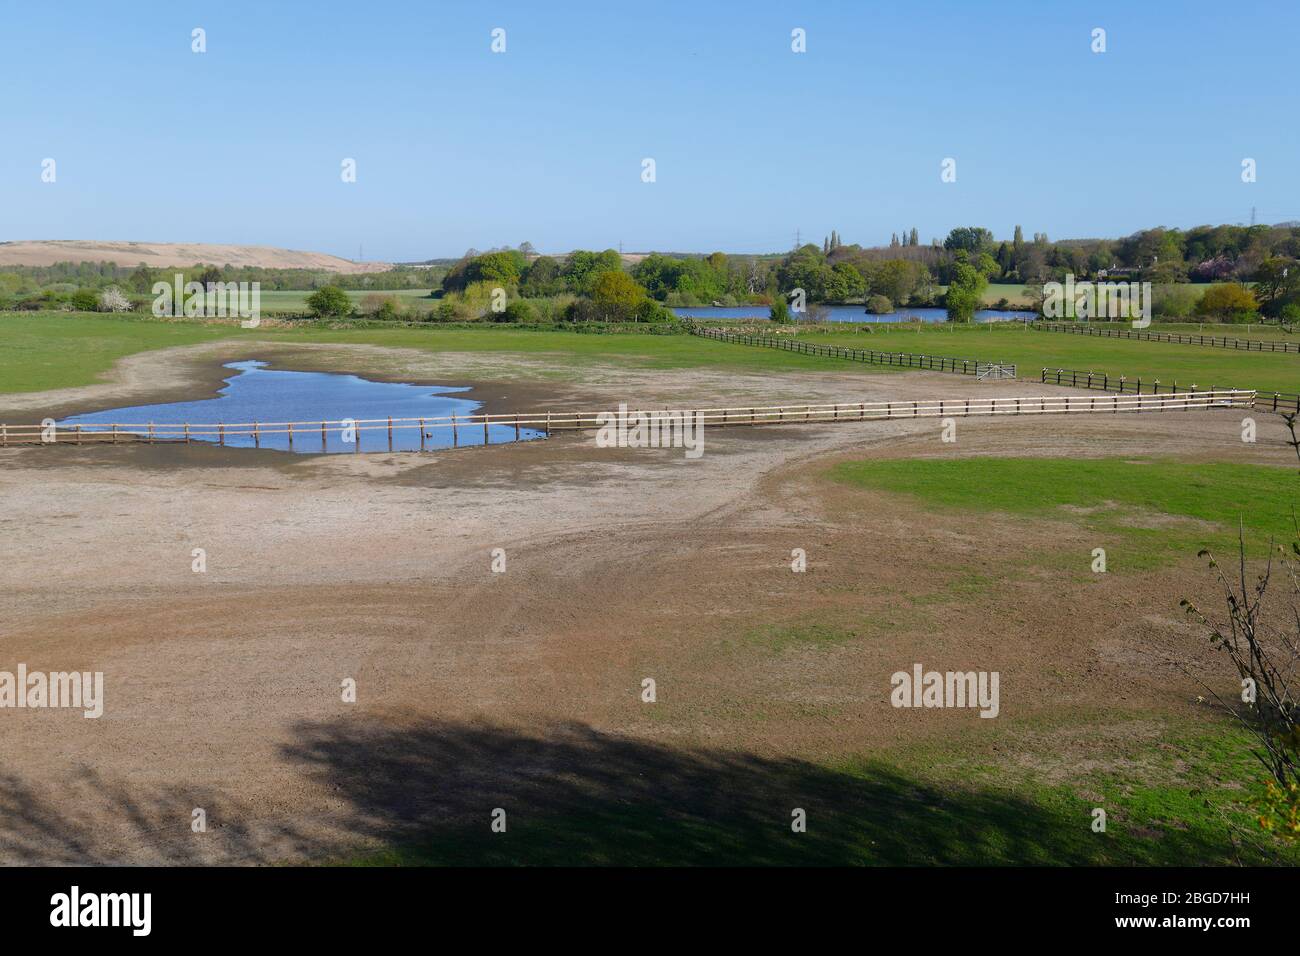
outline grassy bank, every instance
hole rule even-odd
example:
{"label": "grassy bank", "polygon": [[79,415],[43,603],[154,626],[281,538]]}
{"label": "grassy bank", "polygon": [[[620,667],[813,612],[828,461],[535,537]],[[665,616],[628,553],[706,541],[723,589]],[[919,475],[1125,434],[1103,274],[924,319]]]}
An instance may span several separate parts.
{"label": "grassy bank", "polygon": [[[1223,557],[1236,551],[1238,528],[1244,528],[1253,552],[1262,555],[1270,539],[1285,541],[1292,532],[1292,510],[1300,507],[1300,485],[1294,468],[1223,462],[1190,463],[1175,460],[1004,458],[896,459],[842,463],[832,470],[833,477],[845,483],[911,497],[940,512],[951,514],[967,510],[1002,513],[1071,522],[1088,529],[1108,552],[1112,571],[1140,569],[1194,555],[1202,548],[1212,548]],[[1050,545],[1050,535],[1028,545]]]}
{"label": "grassy bank", "polygon": [[0,393],[27,392],[92,384],[120,358],[150,350],[198,344],[222,339],[238,333],[238,328],[186,322],[163,322],[147,318],[138,319],[73,313],[11,313],[0,315]]}

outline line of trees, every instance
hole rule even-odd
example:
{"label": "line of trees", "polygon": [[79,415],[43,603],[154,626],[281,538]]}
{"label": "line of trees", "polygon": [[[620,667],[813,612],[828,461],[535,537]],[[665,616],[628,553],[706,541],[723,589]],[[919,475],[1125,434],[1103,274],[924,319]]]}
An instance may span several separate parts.
{"label": "line of trees", "polygon": [[141,301],[142,297],[151,297],[154,283],[160,281],[172,283],[179,272],[183,284],[193,281],[206,285],[211,283],[258,282],[263,291],[280,290],[291,291],[312,290],[332,286],[348,290],[381,292],[437,287],[447,270],[444,265],[401,267],[383,272],[344,275],[314,270],[224,266],[199,263],[189,267],[151,267],[145,264],[129,267],[106,262],[66,262],[42,267],[18,266],[0,266],[0,309],[27,310],[71,308],[81,311],[89,297],[98,297],[109,288],[117,288]]}
{"label": "line of trees", "polygon": [[1156,288],[1155,315],[1245,320],[1259,315],[1300,322],[1300,223],[1275,226],[1200,226],[1187,230],[1154,228],[1122,238],[1051,241],[1043,232],[1027,239],[1018,224],[1010,239],[999,240],[985,227],[964,225],[922,246],[915,226],[892,235],[889,246],[867,247],[845,243],[835,229],[819,244],[806,243],[782,255],[687,255],[649,254],[627,267],[616,250],[578,250],[561,257],[538,255],[531,245],[469,252],[456,262],[406,265],[381,274],[336,275],[311,271],[199,265],[186,269],[125,268],[105,263],[62,263],[48,267],[12,267],[0,270],[0,308],[71,308],[113,285],[139,297],[148,295],[154,282],[182,273],[184,282],[260,282],[263,289],[318,289],[367,290],[388,315],[407,306],[382,292],[425,287],[436,289],[435,319],[492,318],[558,320],[660,321],[673,306],[767,304],[801,290],[808,303],[861,303],[868,311],[886,313],[901,307],[946,306],[954,319],[968,320],[990,282],[1022,284],[1031,300],[1041,299],[1043,284],[1073,274],[1078,281],[1150,281]]}

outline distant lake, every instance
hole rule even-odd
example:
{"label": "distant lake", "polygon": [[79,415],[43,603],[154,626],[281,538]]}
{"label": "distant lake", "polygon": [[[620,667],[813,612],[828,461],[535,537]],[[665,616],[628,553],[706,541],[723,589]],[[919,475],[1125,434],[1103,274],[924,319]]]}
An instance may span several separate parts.
{"label": "distant lake", "polygon": [[[106,431],[104,423],[150,423],[161,425],[270,422],[315,422],[316,429],[295,426],[294,453],[357,452],[355,444],[343,441],[339,431],[329,431],[323,445],[318,423],[325,421],[461,416],[476,414],[482,403],[452,396],[467,388],[377,382],[345,374],[269,370],[263,361],[244,361],[224,365],[236,373],[226,379],[216,398],[196,401],[123,407],[71,417],[56,424],[60,428],[77,425],[85,431]],[[361,451],[388,451],[387,427],[357,432]],[[420,450],[419,428],[394,428],[393,450]],[[449,448],[453,442],[450,428],[426,429],[425,448]],[[459,428],[459,445],[485,444],[482,423]],[[514,425],[491,424],[487,435],[491,443],[515,440]],[[260,447],[289,450],[288,434],[261,435]],[[252,435],[227,435],[225,445],[235,447],[255,447]],[[541,430],[522,428],[520,438],[540,438]],[[217,442],[215,436],[194,437],[195,441]]]}
{"label": "distant lake", "polygon": [[[824,307],[828,314],[826,320],[834,322],[871,323],[897,323],[918,319],[924,322],[943,322],[947,320],[947,311],[941,308],[901,308],[892,314],[878,315],[866,313],[861,305],[833,305]],[[759,306],[719,307],[710,306],[673,308],[673,313],[682,318],[739,320],[748,319],[768,319],[769,307]],[[1034,312],[985,309],[975,312],[975,322],[990,322],[1034,320],[1037,316]]]}

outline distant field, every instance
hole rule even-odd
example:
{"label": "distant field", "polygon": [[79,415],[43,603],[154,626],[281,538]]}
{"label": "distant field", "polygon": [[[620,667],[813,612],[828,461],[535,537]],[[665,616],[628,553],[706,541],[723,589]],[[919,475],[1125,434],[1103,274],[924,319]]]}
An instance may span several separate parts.
{"label": "distant field", "polygon": [[[359,305],[369,296],[375,295],[395,297],[405,306],[431,310],[437,301],[430,298],[431,289],[405,289],[388,291],[376,290],[348,290],[347,294],[354,304]],[[312,289],[299,291],[261,291],[261,307],[266,313],[283,312],[304,312],[308,310],[306,300],[312,293]]]}
{"label": "distant field", "polygon": [[821,344],[913,352],[1016,363],[1020,377],[1035,377],[1043,367],[1074,369],[1173,382],[1291,392],[1300,391],[1300,354],[1246,352],[1223,349],[1028,330],[1018,323],[965,326],[945,325],[895,327],[882,324],[863,331],[808,332],[809,339]]}
{"label": "distant field", "polygon": [[[1150,327],[1140,331],[1151,333],[1175,333],[1220,338],[1276,341],[1300,344],[1300,334],[1275,324],[1246,323],[1166,322],[1153,321]],[[1124,331],[1132,329],[1131,323],[1126,321],[1080,323],[1086,327]]]}
{"label": "distant field", "polygon": [[[445,329],[436,326],[329,330],[314,328],[244,330],[236,326],[71,313],[10,313],[0,315],[0,392],[24,392],[92,383],[121,357],[147,350],[243,336],[258,341],[357,343],[445,351],[555,353],[571,365],[586,362],[615,362],[638,368],[682,368],[714,366],[727,368],[885,371],[881,366],[862,366],[777,350],[708,341],[684,335],[584,334],[491,327],[480,329]],[[1189,384],[1241,387],[1290,392],[1300,391],[1300,354],[1234,352],[1230,350],[1031,331],[1011,322],[1007,325],[875,327],[859,331],[799,332],[817,343],[1015,362],[1022,377],[1034,378],[1041,367],[1060,367]]]}
{"label": "distant field", "polygon": [[410,328],[338,330],[312,328],[244,330],[235,325],[116,317],[94,313],[0,313],[0,393],[34,391],[91,384],[123,356],[149,350],[238,337],[259,341],[351,343],[445,351],[553,353],[569,364],[588,362],[615,362],[638,368],[724,367],[749,369],[800,368],[817,371],[844,371],[841,363],[769,349],[745,348],[684,335],[580,334],[565,332],[538,332],[488,327],[480,329],[443,329],[436,326]]}
{"label": "distant field", "polygon": [[[1025,287],[1023,283],[989,283],[983,294],[984,307],[991,307],[1004,297],[1011,307],[1028,307],[1032,302],[1025,294]],[[1181,282],[1180,284],[1155,284],[1154,291],[1158,292],[1173,287],[1194,290],[1198,297],[1216,283],[1189,285]],[[940,293],[946,293],[948,286],[939,286]]]}
{"label": "distant field", "polygon": [[[1021,283],[990,283],[983,292],[983,305],[987,308],[993,307],[1003,298],[1008,300],[1009,308],[1026,308],[1031,305],[1031,301],[1025,294],[1025,286]],[[940,295],[945,294],[948,287],[943,284],[935,287]],[[905,311],[905,307],[900,306],[898,311]]]}

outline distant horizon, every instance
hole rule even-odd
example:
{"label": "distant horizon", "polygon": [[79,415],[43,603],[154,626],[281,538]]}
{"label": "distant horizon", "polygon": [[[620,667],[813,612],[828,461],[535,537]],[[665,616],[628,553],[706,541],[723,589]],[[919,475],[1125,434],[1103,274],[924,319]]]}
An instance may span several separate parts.
{"label": "distant horizon", "polygon": [[[517,249],[528,240],[508,245],[491,245],[471,246],[454,254],[426,256],[408,259],[362,258],[334,253],[322,248],[280,246],[266,242],[239,242],[199,239],[32,238],[0,239],[0,246],[22,243],[59,243],[232,246],[331,256],[355,264],[388,264],[400,266],[459,260],[471,251],[483,253],[497,249]],[[612,249],[625,256],[670,255],[706,256],[713,253],[742,256],[783,256],[796,247],[793,242],[789,247],[759,251],[719,247],[679,248],[626,248],[597,244],[579,245],[560,250],[533,248],[536,255],[554,257],[565,256],[579,250],[602,251]],[[1186,225],[1153,224],[1122,235],[1047,236],[1052,243],[1061,243],[1119,240],[1146,230],[1160,228],[1183,231],[1203,226],[1218,227],[1224,226],[1249,227],[1251,223],[1201,221]],[[890,247],[889,241],[868,245],[840,233],[843,245],[857,245],[864,249],[885,249]],[[1255,222],[1254,227],[1281,228],[1300,226],[1300,220],[1283,220],[1276,222]],[[936,238],[941,244],[948,234],[946,230],[942,235],[920,240],[919,247],[930,246]],[[823,237],[803,236],[802,244],[821,245]],[[1015,226],[1007,235],[1001,235],[993,231],[994,241],[1011,241]],[[1027,238],[1045,230],[1028,228],[1019,223]],[[952,228],[984,225],[976,222],[955,224]]]}

